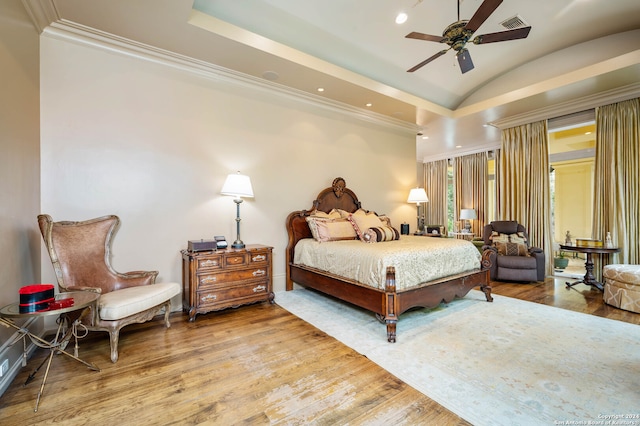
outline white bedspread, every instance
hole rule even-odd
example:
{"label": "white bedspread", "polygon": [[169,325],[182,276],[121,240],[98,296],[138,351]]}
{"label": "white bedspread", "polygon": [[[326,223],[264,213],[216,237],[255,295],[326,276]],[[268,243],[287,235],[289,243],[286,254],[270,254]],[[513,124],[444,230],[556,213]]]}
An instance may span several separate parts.
{"label": "white bedspread", "polygon": [[358,240],[324,242],[320,243],[310,238],[300,240],[295,246],[294,263],[315,268],[341,276],[375,288],[384,289],[387,266],[394,266],[396,271],[396,287],[398,291],[407,289],[418,284],[460,273],[471,271],[480,267],[481,255],[471,242],[457,239],[402,235],[400,240],[368,244]]}

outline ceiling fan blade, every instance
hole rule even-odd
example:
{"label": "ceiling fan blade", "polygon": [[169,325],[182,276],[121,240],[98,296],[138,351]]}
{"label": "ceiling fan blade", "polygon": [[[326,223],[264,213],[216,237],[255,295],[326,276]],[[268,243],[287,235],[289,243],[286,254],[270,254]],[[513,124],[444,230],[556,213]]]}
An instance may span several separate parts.
{"label": "ceiling fan blade", "polygon": [[462,74],[463,74],[473,69],[474,69],[474,65],[472,61],[471,57],[467,49],[463,49],[456,54],[458,61]]}
{"label": "ceiling fan blade", "polygon": [[465,29],[473,32],[477,30],[484,22],[495,10],[501,4],[503,0],[485,0],[478,9],[473,16],[466,25]]}
{"label": "ceiling fan blade", "polygon": [[422,40],[438,42],[443,42],[445,37],[426,34],[415,32],[411,32],[405,36],[405,38],[409,38]]}
{"label": "ceiling fan blade", "polygon": [[409,72],[413,72],[419,69],[430,62],[445,54],[449,49],[446,49],[439,52],[427,59],[416,65],[408,70],[406,71]]}
{"label": "ceiling fan blade", "polygon": [[506,31],[484,34],[476,36],[473,40],[473,44],[483,44],[495,42],[505,41],[509,40],[522,39],[527,37],[532,27],[529,26]]}

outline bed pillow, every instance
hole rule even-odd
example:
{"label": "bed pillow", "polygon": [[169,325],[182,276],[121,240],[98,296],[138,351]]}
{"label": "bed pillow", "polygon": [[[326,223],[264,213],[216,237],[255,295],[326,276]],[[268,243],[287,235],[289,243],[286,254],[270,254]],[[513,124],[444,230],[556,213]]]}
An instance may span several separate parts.
{"label": "bed pillow", "polygon": [[369,243],[389,241],[397,240],[400,238],[400,234],[398,230],[392,227],[388,226],[383,226],[381,227],[377,227],[369,228],[363,235],[362,240]]}
{"label": "bed pillow", "polygon": [[341,209],[333,209],[332,212],[333,213],[339,214],[341,218],[345,219],[349,218],[348,217],[351,213],[345,210]]}
{"label": "bed pillow", "polygon": [[516,232],[518,233],[510,234],[509,237],[509,241],[513,243],[517,243],[526,244],[527,242],[526,238],[523,232]]}
{"label": "bed pillow", "polygon": [[490,237],[490,239],[495,246],[496,244],[497,243],[505,243],[510,242],[508,234],[499,233],[496,231],[492,231],[492,233]]}
{"label": "bed pillow", "polygon": [[313,236],[317,241],[322,242],[345,240],[352,240],[357,238],[357,235],[351,223],[345,219],[340,219],[316,217],[311,216],[306,218]]}
{"label": "bed pillow", "polygon": [[392,227],[391,220],[388,216],[384,215],[380,215],[379,218],[385,226]]}
{"label": "bed pillow", "polygon": [[341,218],[340,212],[335,209],[328,213],[322,211],[316,210],[312,211],[306,219],[307,222],[312,235],[314,239],[318,240],[318,236],[317,227],[315,219],[319,218],[330,219],[337,219]]}
{"label": "bed pillow", "polygon": [[341,211],[337,209],[333,209],[328,213],[325,212],[320,210],[315,210],[310,213],[309,216],[313,217],[330,218],[334,219],[339,218],[343,218],[342,214],[341,216]]}
{"label": "bed pillow", "polygon": [[352,224],[355,231],[359,239],[363,240],[364,232],[370,228],[374,228],[386,226],[375,213],[371,212],[367,213],[362,208],[353,213],[349,215],[348,219]]}
{"label": "bed pillow", "polygon": [[528,250],[526,244],[522,243],[506,242],[498,242],[494,244],[500,255],[511,256],[529,256]]}

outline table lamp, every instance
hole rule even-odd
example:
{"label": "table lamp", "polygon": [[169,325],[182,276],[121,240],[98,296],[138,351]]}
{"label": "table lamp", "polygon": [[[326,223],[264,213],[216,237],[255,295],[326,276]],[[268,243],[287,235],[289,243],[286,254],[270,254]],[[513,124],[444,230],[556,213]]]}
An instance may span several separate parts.
{"label": "table lamp", "polygon": [[416,203],[417,207],[417,231],[413,234],[418,235],[424,235],[424,211],[421,215],[420,205],[429,201],[424,188],[412,188],[407,200],[408,203]]}
{"label": "table lamp", "polygon": [[239,249],[243,248],[246,246],[240,238],[240,205],[243,201],[242,197],[247,198],[253,198],[254,196],[252,187],[249,176],[243,175],[238,171],[236,174],[229,174],[226,179],[221,191],[221,195],[231,195],[235,197],[234,200],[237,206],[236,223],[237,233],[237,237],[231,246],[232,248]]}
{"label": "table lamp", "polygon": [[465,223],[464,230],[461,232],[470,233],[471,231],[471,224],[470,220],[474,220],[478,218],[477,217],[475,209],[462,209],[460,213],[460,219],[466,221]]}

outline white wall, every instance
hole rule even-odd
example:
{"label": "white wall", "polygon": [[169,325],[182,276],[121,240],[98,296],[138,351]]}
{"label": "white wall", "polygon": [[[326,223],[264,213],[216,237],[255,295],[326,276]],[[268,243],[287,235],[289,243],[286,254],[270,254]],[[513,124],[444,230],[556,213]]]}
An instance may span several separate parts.
{"label": "white wall", "polygon": [[[38,281],[40,277],[40,236],[35,225],[36,216],[39,212],[39,73],[39,38],[24,9],[20,0],[2,0],[0,6],[0,139],[0,307],[19,301],[19,288]],[[15,330],[0,326],[0,362],[9,359],[10,372],[0,379],[0,396],[21,367],[22,343],[9,345]],[[32,332],[39,333],[42,329],[42,320],[28,323]],[[17,320],[21,325],[25,321]]]}
{"label": "white wall", "polygon": [[[388,124],[375,124],[268,90],[209,73],[198,73],[64,38],[46,31],[41,38],[42,170],[42,212],[50,214],[54,220],[81,220],[108,214],[117,214],[123,222],[114,242],[114,267],[120,271],[151,269],[160,270],[159,281],[181,281],[180,250],[186,248],[187,240],[224,235],[231,241],[235,239],[235,203],[219,194],[226,175],[237,170],[250,176],[256,197],[241,204],[243,242],[274,245],[274,290],[284,290],[286,233],[284,223],[290,211],[310,208],[316,193],[329,186],[334,178],[341,175],[360,198],[365,208],[390,215],[395,225],[415,219],[415,207],[406,203],[407,191],[416,184],[415,134]],[[47,254],[42,259],[43,277],[54,278]]]}

